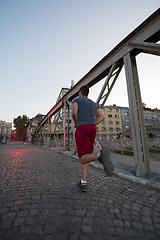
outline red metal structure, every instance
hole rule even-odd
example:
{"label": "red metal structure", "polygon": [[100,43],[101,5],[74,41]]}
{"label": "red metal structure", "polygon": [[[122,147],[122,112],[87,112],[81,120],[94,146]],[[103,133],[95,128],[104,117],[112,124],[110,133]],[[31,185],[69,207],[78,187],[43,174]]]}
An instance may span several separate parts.
{"label": "red metal structure", "polygon": [[[146,137],[144,124],[144,120],[141,97],[138,75],[136,60],[136,55],[143,53],[151,54],[155,55],[160,56],[160,44],[157,42],[160,41],[160,7],[148,18],[132,32],[111,51],[100,61],[81,79],[60,99],[46,115],[36,130],[37,136],[39,131],[43,128],[44,124],[53,116],[63,108],[64,108],[64,125],[65,127],[66,115],[66,110],[69,114],[69,109],[70,103],[74,98],[78,96],[79,90],[82,85],[87,85],[90,87],[94,85],[106,77],[105,83],[98,96],[97,103],[103,106],[106,102],[109,95],[116,81],[123,66],[125,69],[128,93],[132,132],[134,151],[134,156],[137,176],[143,176],[150,173],[150,167]],[[66,146],[66,133],[64,127],[64,149]],[[68,138],[68,149],[69,147],[69,136]]]}

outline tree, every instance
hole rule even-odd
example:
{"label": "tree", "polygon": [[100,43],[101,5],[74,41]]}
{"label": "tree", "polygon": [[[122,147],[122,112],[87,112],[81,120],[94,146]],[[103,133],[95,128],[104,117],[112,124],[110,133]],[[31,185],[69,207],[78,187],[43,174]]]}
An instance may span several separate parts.
{"label": "tree", "polygon": [[19,140],[23,140],[23,141],[25,140],[26,132],[27,123],[29,122],[29,118],[25,115],[21,116],[23,117],[19,116],[13,120],[14,126],[16,129],[16,139]]}
{"label": "tree", "polygon": [[147,108],[146,107],[146,104],[144,103],[142,103],[143,109]]}

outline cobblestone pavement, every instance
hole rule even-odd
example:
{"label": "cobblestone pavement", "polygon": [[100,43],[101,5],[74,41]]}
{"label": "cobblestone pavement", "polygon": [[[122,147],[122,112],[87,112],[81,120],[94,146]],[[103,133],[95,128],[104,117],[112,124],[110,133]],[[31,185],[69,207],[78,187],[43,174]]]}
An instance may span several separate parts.
{"label": "cobblestone pavement", "polygon": [[89,187],[87,193],[81,192],[77,185],[81,175],[81,166],[79,161],[63,154],[43,149],[39,147],[31,145],[0,145],[0,239],[3,240],[28,240],[49,240],[54,239],[59,240],[63,239],[76,240],[98,240],[145,239],[160,239],[160,192],[126,180],[115,176],[111,177],[107,177],[104,171],[93,166],[89,167],[88,183]]}

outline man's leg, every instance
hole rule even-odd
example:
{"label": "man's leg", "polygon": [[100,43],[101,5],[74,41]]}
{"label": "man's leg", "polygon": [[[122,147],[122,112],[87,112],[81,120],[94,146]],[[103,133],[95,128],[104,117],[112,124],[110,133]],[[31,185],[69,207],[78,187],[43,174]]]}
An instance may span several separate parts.
{"label": "man's leg", "polygon": [[88,153],[90,154],[86,154],[81,157],[80,160],[82,164],[86,164],[95,160],[98,160],[98,154],[96,153]]}
{"label": "man's leg", "polygon": [[89,162],[96,160],[98,160],[98,155],[94,153],[89,153],[91,154],[86,154],[81,157],[80,160],[82,164],[82,180],[85,181],[86,181],[87,177]]}
{"label": "man's leg", "polygon": [[[77,147],[78,155],[79,158],[82,164],[82,178],[80,181],[79,185],[80,187],[84,192],[87,191],[87,177],[89,162],[96,160],[98,160],[98,156],[99,155],[91,153],[93,152],[93,147],[96,134],[96,125],[90,126],[92,125],[83,125],[85,126],[81,126],[76,129],[75,138]],[[85,152],[88,152],[86,155]]]}
{"label": "man's leg", "polygon": [[89,162],[96,160],[98,160],[98,155],[93,153],[94,143],[96,135],[96,130],[97,132],[96,125],[89,125],[88,127],[89,131],[88,132],[88,136],[87,140],[88,148],[89,153],[86,154],[81,157],[80,160],[82,164],[82,180],[85,181],[86,181],[87,177]]}
{"label": "man's leg", "polygon": [[86,182],[87,181],[87,177],[88,169],[89,164],[88,163],[86,164],[82,164],[82,180]]}
{"label": "man's leg", "polygon": [[103,164],[104,168],[105,171],[108,176],[112,176],[114,173],[114,167],[111,161],[110,160],[110,153],[108,148],[107,147],[103,147],[105,148],[102,148],[99,154],[99,156],[98,158],[98,154],[94,153],[86,154],[81,157],[80,160],[82,164],[82,165],[89,164],[87,163],[91,162],[95,160],[98,160]]}

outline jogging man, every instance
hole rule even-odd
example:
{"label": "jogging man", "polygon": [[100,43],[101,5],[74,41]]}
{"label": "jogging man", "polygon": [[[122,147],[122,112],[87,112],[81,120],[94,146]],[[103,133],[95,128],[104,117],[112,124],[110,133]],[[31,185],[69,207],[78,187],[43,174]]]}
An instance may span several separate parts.
{"label": "jogging man", "polygon": [[88,167],[90,162],[95,160],[99,160],[103,165],[107,175],[112,176],[114,171],[113,165],[111,161],[110,160],[110,156],[109,151],[107,147],[102,148],[100,152],[98,154],[93,152],[94,145],[96,134],[97,129],[96,125],[97,125],[102,122],[105,118],[103,111],[101,110],[97,104],[88,98],[89,90],[88,86],[82,86],[79,91],[79,98],[77,98],[73,100],[72,111],[72,117],[76,128],[75,137],[76,144],[77,148],[78,156],[82,164],[82,178],[80,181],[79,186],[85,193],[87,190],[87,179]]}

